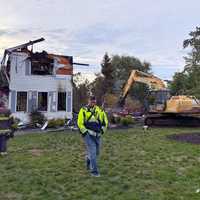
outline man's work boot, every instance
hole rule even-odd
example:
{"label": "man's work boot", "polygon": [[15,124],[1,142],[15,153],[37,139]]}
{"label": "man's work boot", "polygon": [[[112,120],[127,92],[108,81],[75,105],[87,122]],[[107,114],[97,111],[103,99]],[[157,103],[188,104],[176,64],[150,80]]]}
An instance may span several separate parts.
{"label": "man's work boot", "polygon": [[91,172],[91,176],[96,177],[100,177],[100,173],[96,172]]}

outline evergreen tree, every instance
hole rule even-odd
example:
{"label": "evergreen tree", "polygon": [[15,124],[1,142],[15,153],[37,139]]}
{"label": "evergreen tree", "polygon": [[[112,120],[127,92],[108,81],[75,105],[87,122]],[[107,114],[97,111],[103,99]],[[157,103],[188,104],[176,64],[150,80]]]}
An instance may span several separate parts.
{"label": "evergreen tree", "polygon": [[[145,62],[141,62],[138,58],[131,56],[124,56],[114,55],[112,58],[111,63],[114,69],[115,69],[113,74],[114,80],[114,92],[118,94],[122,92],[123,88],[127,81],[130,75],[132,70],[137,70],[149,73],[151,72],[150,63],[143,61]],[[130,89],[129,94],[131,96],[143,103],[144,103],[144,100],[148,92],[148,87],[146,84],[138,83],[134,83],[133,87]]]}
{"label": "evergreen tree", "polygon": [[87,104],[87,102],[89,94],[89,81],[87,79],[83,79],[81,73],[76,73],[78,74],[74,74],[72,83],[73,87],[73,111],[78,112],[82,106]]}
{"label": "evergreen tree", "polygon": [[112,93],[113,89],[114,80],[113,77],[113,67],[111,63],[111,60],[107,53],[106,52],[103,58],[103,60],[101,64],[101,73],[103,74],[104,78],[102,88],[104,94],[108,93]]}
{"label": "evergreen tree", "polygon": [[106,89],[104,85],[105,80],[105,76],[104,78],[101,74],[96,74],[96,78],[95,79],[90,85],[90,90],[92,93],[93,94],[96,96],[97,102],[98,105],[102,105],[104,98]]}

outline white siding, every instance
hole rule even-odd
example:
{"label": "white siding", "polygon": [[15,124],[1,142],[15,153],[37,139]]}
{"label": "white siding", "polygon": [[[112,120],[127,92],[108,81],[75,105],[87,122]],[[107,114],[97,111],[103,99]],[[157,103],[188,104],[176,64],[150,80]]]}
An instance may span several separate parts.
{"label": "white siding", "polygon": [[26,67],[25,60],[26,60],[28,56],[24,53],[13,53],[11,56],[11,74],[10,89],[19,91],[19,90],[23,91],[34,90],[47,92],[50,91],[56,91],[61,90],[63,91],[72,90],[71,77],[70,75],[63,75],[65,76],[60,75],[56,75],[52,76],[48,75],[25,75],[25,65]]}
{"label": "white siding", "polygon": [[[54,76],[46,75],[25,75],[26,71],[27,59],[28,55],[26,53],[16,52],[10,56],[11,62],[11,67],[10,76],[11,78],[9,88],[14,91],[31,91],[44,92],[59,91],[72,92],[72,88],[71,77],[70,75],[52,75]],[[48,112],[44,112],[44,113],[48,119],[53,118],[65,118],[63,117],[71,118],[72,116],[72,112],[65,112],[61,111],[57,112],[50,112],[49,103],[48,101]],[[28,113],[17,112],[12,114],[14,115],[13,116],[17,117],[23,120],[24,121],[28,121]],[[11,107],[11,102],[9,102],[9,107]],[[56,98],[57,101],[57,97],[53,97]]]}

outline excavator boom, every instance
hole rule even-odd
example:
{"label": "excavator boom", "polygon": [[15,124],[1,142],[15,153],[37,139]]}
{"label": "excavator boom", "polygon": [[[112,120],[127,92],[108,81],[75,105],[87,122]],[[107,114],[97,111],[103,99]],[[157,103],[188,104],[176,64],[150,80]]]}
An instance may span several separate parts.
{"label": "excavator boom", "polygon": [[118,104],[121,108],[124,105],[126,97],[130,89],[134,84],[136,82],[138,82],[146,84],[153,90],[166,90],[166,87],[163,81],[157,77],[147,73],[136,70],[132,70],[128,80],[127,81],[124,87],[122,95],[121,94],[120,99],[118,103]]}

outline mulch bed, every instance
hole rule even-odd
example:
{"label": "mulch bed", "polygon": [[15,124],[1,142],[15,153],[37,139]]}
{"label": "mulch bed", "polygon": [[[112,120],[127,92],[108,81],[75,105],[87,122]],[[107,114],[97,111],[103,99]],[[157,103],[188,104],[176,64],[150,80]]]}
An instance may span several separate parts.
{"label": "mulch bed", "polygon": [[193,144],[200,144],[200,133],[185,133],[183,134],[178,134],[168,135],[167,138],[170,139],[175,140],[181,142],[185,142]]}

